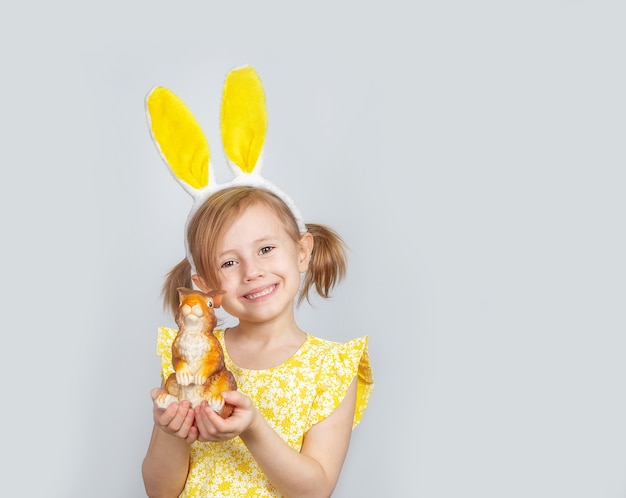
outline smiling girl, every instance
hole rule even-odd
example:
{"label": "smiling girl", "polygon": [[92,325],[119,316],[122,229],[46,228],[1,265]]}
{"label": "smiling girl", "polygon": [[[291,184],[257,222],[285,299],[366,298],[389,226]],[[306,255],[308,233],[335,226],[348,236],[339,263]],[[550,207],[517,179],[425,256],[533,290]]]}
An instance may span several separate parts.
{"label": "smiling girl", "polygon": [[[268,182],[253,180],[244,185],[232,184],[215,189],[192,209],[186,231],[187,256],[168,275],[164,288],[164,299],[174,314],[179,304],[177,288],[195,286],[203,291],[225,290],[221,303],[224,310],[239,321],[232,328],[214,330],[223,349],[225,365],[235,376],[238,390],[221,393],[227,403],[235,408],[225,420],[204,403],[194,408],[186,401],[176,402],[164,409],[153,406],[154,428],[142,469],[146,491],[149,497],[329,497],[335,488],[348,450],[352,430],[361,419],[373,386],[366,336],[343,343],[320,339],[301,329],[295,321],[295,306],[307,297],[312,289],[325,298],[344,275],[346,267],[345,246],[338,234],[325,225],[303,223],[291,200]],[[159,328],[158,351],[162,356],[163,379],[171,372],[171,344],[177,331],[166,327]],[[153,400],[166,391],[162,387],[151,390]]]}

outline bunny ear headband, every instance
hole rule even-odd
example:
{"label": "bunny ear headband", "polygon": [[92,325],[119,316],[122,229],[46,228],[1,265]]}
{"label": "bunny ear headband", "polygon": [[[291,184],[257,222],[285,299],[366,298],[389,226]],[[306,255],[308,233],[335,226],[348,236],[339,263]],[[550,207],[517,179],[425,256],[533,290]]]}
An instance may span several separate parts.
{"label": "bunny ear headband", "polygon": [[[219,184],[215,181],[208,142],[200,126],[193,115],[181,99],[168,89],[157,86],[148,93],[145,103],[150,133],[159,153],[176,180],[193,199],[193,204],[187,219],[186,226],[201,205],[215,192],[233,186],[252,186],[268,190],[283,200],[291,210],[297,222],[301,234],[306,233],[306,227],[297,208],[289,196],[261,176],[262,156],[267,127],[267,116],[265,98],[262,84],[255,70],[249,66],[241,66],[230,71],[226,77],[223,90],[220,120],[222,141],[228,164],[235,177],[230,182]],[[186,256],[192,267],[192,274],[196,271],[185,236]]]}

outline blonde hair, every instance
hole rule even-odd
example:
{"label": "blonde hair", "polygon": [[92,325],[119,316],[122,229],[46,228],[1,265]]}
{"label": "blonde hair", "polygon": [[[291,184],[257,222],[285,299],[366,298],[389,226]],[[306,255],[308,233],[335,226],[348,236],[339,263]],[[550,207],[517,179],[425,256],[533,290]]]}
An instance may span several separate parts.
{"label": "blonde hair", "polygon": [[[197,273],[209,287],[217,288],[219,279],[219,266],[216,255],[218,242],[224,231],[243,211],[252,206],[260,204],[272,210],[281,221],[287,233],[295,243],[299,244],[301,237],[294,215],[284,201],[270,191],[257,187],[241,186],[223,189],[210,196],[189,221],[186,235],[190,253],[195,265]],[[313,236],[314,244],[307,272],[304,277],[298,300],[298,305],[305,299],[309,300],[309,291],[314,286],[317,294],[324,298],[328,298],[333,287],[345,276],[347,263],[345,242],[333,229],[324,225],[306,223],[307,231]],[[164,306],[169,307],[174,315],[179,307],[178,287],[192,287],[191,268],[189,261],[185,258],[174,267],[167,275],[162,291]]]}

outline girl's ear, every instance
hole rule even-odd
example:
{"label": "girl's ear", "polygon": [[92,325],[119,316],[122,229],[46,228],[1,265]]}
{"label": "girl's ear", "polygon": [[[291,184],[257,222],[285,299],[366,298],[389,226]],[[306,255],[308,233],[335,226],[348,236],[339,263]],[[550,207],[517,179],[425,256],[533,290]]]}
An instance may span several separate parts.
{"label": "girl's ear", "polygon": [[307,271],[312,253],[314,246],[314,240],[313,235],[309,232],[305,232],[301,237],[299,242],[298,249],[298,266],[301,273]]}
{"label": "girl's ear", "polygon": [[192,275],[192,280],[198,289],[205,293],[209,292],[209,290],[204,281],[201,277],[196,274]]}

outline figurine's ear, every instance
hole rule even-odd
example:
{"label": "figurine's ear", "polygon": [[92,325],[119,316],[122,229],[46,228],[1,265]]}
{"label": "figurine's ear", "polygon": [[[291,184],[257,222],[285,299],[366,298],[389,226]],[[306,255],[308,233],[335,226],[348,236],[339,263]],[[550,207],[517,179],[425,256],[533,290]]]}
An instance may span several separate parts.
{"label": "figurine's ear", "polygon": [[215,291],[211,293],[212,297],[211,297],[213,304],[213,308],[218,308],[221,306],[222,298],[225,293],[225,291],[219,290],[220,291]]}
{"label": "figurine's ear", "polygon": [[260,172],[263,147],[265,142],[267,126],[267,116],[265,96],[261,81],[255,70],[249,66],[243,66],[229,71],[224,84],[221,109],[221,124],[222,142],[229,165],[234,174]]}
{"label": "figurine's ear", "polygon": [[184,287],[178,287],[177,290],[179,298],[179,305],[182,304],[183,298],[189,293],[189,289]]}
{"label": "figurine's ear", "polygon": [[204,281],[199,275],[195,274],[191,277],[194,284],[195,284],[198,289],[205,293],[209,293],[209,289],[208,287]]}
{"label": "figurine's ear", "polygon": [[208,142],[200,126],[191,112],[181,99],[168,89],[156,86],[148,93],[145,103],[150,132],[154,142],[162,158],[176,179],[187,192],[195,198],[196,192],[209,184],[211,174],[210,153]]}

